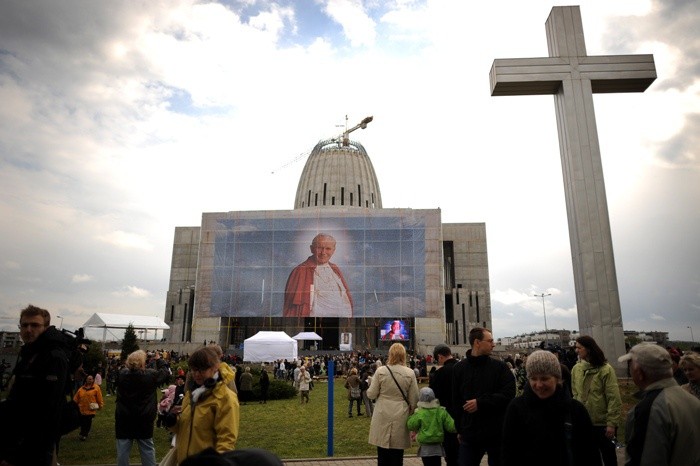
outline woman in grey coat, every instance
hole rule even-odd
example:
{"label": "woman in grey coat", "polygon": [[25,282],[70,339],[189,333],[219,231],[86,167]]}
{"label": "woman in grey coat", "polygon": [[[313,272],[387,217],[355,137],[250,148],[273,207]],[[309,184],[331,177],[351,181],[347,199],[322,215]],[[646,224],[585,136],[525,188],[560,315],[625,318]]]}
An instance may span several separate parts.
{"label": "woman in grey coat", "polygon": [[399,343],[395,343],[390,347],[387,365],[379,367],[372,378],[372,382],[367,392],[368,398],[376,400],[369,433],[369,443],[378,447],[378,466],[403,466],[403,450],[411,446],[411,440],[406,423],[409,416],[416,407],[418,400],[418,387],[414,371],[406,366],[406,351],[403,345]]}

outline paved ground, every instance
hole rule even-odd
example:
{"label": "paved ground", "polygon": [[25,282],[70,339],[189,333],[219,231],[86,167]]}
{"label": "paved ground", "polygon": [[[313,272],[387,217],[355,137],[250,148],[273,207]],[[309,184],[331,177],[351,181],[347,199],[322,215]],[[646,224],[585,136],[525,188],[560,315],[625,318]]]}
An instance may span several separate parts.
{"label": "paved ground", "polygon": [[[344,458],[319,459],[289,460],[284,460],[284,465],[295,466],[377,466],[377,461],[376,457],[346,457]],[[404,456],[404,466],[422,466],[422,461],[417,456]],[[486,466],[487,462],[483,460],[482,465]]]}
{"label": "paved ground", "polygon": [[[376,457],[335,457],[331,458],[294,459],[283,460],[284,464],[290,466],[376,466],[377,462]],[[417,456],[404,456],[404,466],[422,466],[422,461]],[[624,448],[617,449],[618,459],[618,466],[624,466]],[[487,458],[485,456],[481,463],[481,466],[488,466]],[[103,466],[116,466],[114,465],[100,465]],[[445,464],[443,459],[443,465]]]}
{"label": "paved ground", "polygon": [[[377,462],[376,457],[346,457],[342,458],[322,458],[310,459],[288,460],[283,460],[285,465],[292,466],[376,466]],[[404,466],[422,466],[422,461],[417,456],[404,456]],[[618,459],[618,466],[623,466],[625,457],[624,448],[617,449]],[[488,466],[487,458],[485,456],[481,463],[481,466]],[[443,465],[445,464],[443,459]]]}

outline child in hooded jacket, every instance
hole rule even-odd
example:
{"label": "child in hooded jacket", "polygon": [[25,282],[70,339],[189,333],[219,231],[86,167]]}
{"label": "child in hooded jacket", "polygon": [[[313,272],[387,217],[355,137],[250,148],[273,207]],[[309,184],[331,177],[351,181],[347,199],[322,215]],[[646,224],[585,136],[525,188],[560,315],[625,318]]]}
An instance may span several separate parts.
{"label": "child in hooded jacket", "polygon": [[410,431],[417,432],[416,438],[419,444],[418,455],[422,459],[424,466],[441,466],[441,459],[445,454],[442,444],[445,432],[455,433],[456,431],[453,418],[450,416],[445,408],[441,406],[432,389],[425,387],[419,391],[419,399],[415,413],[410,416],[407,421],[407,426]]}
{"label": "child in hooded jacket", "polygon": [[162,427],[164,419],[170,410],[173,404],[176,390],[176,385],[170,385],[162,391],[164,395],[158,405],[157,427]]}

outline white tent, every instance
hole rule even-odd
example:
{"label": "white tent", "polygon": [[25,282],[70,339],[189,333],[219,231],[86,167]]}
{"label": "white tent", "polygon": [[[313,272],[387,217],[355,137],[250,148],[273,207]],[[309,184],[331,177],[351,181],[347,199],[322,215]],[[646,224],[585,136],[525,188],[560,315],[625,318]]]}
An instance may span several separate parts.
{"label": "white tent", "polygon": [[243,359],[247,362],[269,362],[281,359],[287,359],[289,360],[297,358],[297,341],[290,337],[285,332],[279,331],[259,331],[258,333],[244,341],[244,354]]}
{"label": "white tent", "polygon": [[148,331],[153,329],[153,336],[157,336],[157,330],[162,330],[171,328],[160,318],[153,316],[127,315],[103,313],[96,313],[83,324],[84,328],[103,328],[103,342],[106,338],[107,329],[125,329],[131,325],[137,331],[141,330],[144,332],[143,339],[148,339]]}
{"label": "white tent", "polygon": [[323,340],[323,338],[314,332],[301,332],[291,338],[295,340]]}

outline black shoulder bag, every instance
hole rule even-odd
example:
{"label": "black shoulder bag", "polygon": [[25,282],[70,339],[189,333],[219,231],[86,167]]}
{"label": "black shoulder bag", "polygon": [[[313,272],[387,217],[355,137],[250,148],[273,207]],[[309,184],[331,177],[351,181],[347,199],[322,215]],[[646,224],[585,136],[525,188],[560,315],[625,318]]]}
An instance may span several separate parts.
{"label": "black shoulder bag", "polygon": [[390,368],[389,369],[388,365],[384,367],[386,367],[400,392],[404,400],[407,404],[409,409],[409,414],[413,414],[413,409],[407,398],[407,397],[403,390],[399,384]]}

